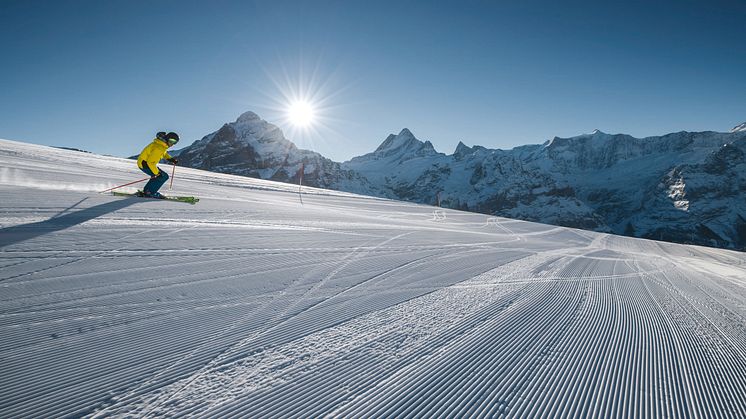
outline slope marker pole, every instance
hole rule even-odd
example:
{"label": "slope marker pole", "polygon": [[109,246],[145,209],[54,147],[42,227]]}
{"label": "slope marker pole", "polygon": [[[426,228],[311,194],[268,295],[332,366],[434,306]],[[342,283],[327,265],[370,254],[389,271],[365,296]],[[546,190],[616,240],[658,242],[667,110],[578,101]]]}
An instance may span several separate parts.
{"label": "slope marker pole", "polygon": [[302,183],[304,171],[304,163],[301,163],[299,178],[299,186],[298,193],[301,205],[303,205],[302,195],[301,193]]}

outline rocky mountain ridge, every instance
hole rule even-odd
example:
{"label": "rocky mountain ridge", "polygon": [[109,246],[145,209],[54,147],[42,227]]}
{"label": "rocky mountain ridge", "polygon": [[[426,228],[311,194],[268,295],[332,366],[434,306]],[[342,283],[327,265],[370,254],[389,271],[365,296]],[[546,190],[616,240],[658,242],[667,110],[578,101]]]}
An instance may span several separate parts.
{"label": "rocky mountain ridge", "polygon": [[508,150],[491,149],[459,143],[452,155],[437,152],[429,141],[421,141],[408,129],[388,136],[375,151],[341,163],[331,161],[318,153],[299,149],[282,135],[281,130],[248,111],[231,123],[181,151],[180,160],[191,167],[287,182],[297,182],[302,163],[306,185],[442,206],[546,223],[633,236],[746,250],[746,131],[734,129],[729,133],[705,132],[682,132],[644,138],[598,131],[569,138],[556,137],[542,144],[528,145]]}

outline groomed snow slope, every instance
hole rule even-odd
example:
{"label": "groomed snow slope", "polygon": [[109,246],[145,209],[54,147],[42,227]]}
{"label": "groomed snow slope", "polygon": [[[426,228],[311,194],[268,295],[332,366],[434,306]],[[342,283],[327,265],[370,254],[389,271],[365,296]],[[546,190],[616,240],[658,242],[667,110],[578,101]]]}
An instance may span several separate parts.
{"label": "groomed snow slope", "polygon": [[305,190],[301,205],[298,187],[177,167],[174,194],[194,194],[203,200],[197,205],[94,194],[99,190],[142,177],[132,161],[0,140],[0,418],[141,416],[246,417],[551,417],[746,417],[746,254],[634,239],[320,190]]}

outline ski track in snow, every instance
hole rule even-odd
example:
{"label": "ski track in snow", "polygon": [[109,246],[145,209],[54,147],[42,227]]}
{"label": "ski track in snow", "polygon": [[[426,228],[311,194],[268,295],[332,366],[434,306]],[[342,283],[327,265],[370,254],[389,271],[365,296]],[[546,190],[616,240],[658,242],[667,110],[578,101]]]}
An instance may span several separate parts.
{"label": "ski track in snow", "polygon": [[[746,254],[729,251],[648,241],[307,188],[300,204],[296,186],[179,168],[173,194],[194,194],[202,199],[197,205],[90,194],[140,177],[133,161],[0,140],[0,411],[0,417],[435,417],[746,417]],[[88,174],[106,172],[113,177],[106,185],[90,185]]]}

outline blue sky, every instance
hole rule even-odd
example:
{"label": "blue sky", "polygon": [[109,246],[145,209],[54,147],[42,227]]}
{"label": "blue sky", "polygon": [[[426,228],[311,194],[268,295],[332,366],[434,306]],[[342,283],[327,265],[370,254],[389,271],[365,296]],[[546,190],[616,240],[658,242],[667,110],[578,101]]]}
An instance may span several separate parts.
{"label": "blue sky", "polygon": [[[387,135],[408,127],[421,140],[430,140],[440,152],[452,153],[458,141],[494,148],[505,148],[598,130],[645,136],[684,130],[726,131],[746,119],[746,4],[741,1],[452,1],[359,1],[4,1],[0,10],[0,138],[87,149],[94,152],[124,156],[137,153],[159,129],[180,132],[185,146],[249,110],[280,126],[299,147],[313,149],[339,162],[373,150]],[[295,130],[284,121],[285,95],[313,94],[320,118],[312,131]]]}

